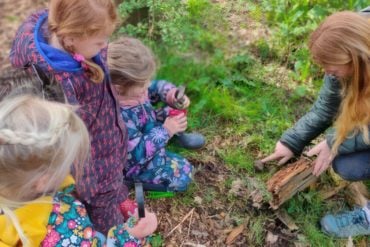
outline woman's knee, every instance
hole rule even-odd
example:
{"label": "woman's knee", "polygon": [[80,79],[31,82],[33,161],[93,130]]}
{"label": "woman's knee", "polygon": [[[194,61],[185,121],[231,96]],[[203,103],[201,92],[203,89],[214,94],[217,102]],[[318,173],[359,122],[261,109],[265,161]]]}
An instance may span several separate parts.
{"label": "woman's knee", "polygon": [[362,170],[356,168],[350,163],[346,159],[336,158],[333,162],[332,167],[333,165],[333,170],[343,179],[349,181],[360,181],[365,179],[363,177],[364,175],[362,171]]}
{"label": "woman's knee", "polygon": [[340,162],[333,162],[333,169],[342,179],[346,180],[351,181],[352,176],[350,175],[352,174],[348,174],[348,169]]}

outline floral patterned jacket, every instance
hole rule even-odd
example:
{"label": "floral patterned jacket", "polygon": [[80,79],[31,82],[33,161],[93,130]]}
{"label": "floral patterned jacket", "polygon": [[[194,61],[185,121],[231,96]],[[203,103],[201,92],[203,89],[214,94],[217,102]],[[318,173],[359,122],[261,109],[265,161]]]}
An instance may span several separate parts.
{"label": "floral patterned jacket", "polygon": [[122,116],[126,124],[128,131],[128,162],[129,164],[127,169],[131,169],[133,165],[139,164],[144,165],[155,157],[161,149],[164,149],[170,137],[169,133],[163,126],[163,121],[168,115],[168,107],[160,108],[157,110],[153,109],[152,103],[164,102],[167,103],[171,101],[170,99],[176,90],[176,88],[173,84],[163,80],[153,80],[148,90],[148,94],[144,98],[132,100],[124,100],[119,96],[121,111]]}
{"label": "floral patterned jacket", "polygon": [[[95,246],[99,247],[104,246],[127,246],[134,247],[141,246],[141,242],[129,234],[126,230],[128,226],[124,224],[119,225],[111,229],[106,237],[96,231],[88,216],[84,205],[73,196],[74,189],[73,178],[67,177],[61,190],[56,193],[54,197],[47,196],[40,198],[34,203],[25,205],[15,210],[14,213],[18,220],[23,231],[30,242],[30,246],[56,247],[67,246],[81,246],[86,247]],[[14,226],[10,224],[5,216],[0,214],[0,246],[19,246],[20,239]]]}

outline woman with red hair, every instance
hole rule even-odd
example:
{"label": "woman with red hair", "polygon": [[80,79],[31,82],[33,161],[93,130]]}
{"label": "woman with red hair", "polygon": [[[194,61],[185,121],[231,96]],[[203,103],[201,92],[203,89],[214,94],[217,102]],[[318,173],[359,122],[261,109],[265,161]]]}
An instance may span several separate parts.
{"label": "woman with red hair", "polygon": [[[366,180],[370,178],[370,140],[369,135],[370,113],[370,23],[366,16],[361,14],[347,11],[334,14],[325,19],[323,23],[310,35],[309,48],[314,61],[325,70],[324,84],[316,101],[310,111],[297,122],[294,127],[286,131],[276,145],[274,153],[261,161],[266,162],[273,160],[279,160],[279,164],[283,164],[295,155],[299,155],[307,144],[331,126],[324,140],[307,152],[309,156],[318,155],[313,164],[313,174],[318,176],[332,165],[335,172],[339,174],[344,180],[355,181]],[[338,215],[326,215],[321,221],[323,231],[337,237],[344,237],[370,234],[370,210],[366,204],[364,207]]]}

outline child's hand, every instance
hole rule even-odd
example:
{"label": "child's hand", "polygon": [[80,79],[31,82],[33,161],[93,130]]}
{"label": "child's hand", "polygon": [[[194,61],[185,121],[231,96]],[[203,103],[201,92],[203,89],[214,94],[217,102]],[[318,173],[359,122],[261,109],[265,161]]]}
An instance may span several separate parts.
{"label": "child's hand", "polygon": [[187,109],[190,104],[190,99],[186,96],[185,92],[185,88],[184,86],[180,86],[177,88],[175,88],[171,90],[170,91],[168,94],[167,103],[171,106],[176,109]]}
{"label": "child's hand", "polygon": [[[145,211],[145,217],[140,219],[139,220],[133,228],[128,227],[127,229],[128,233],[138,239],[142,239],[154,233],[154,232],[157,228],[158,223],[157,218],[155,214],[146,210]],[[138,218],[138,214],[136,209],[135,216],[137,218]]]}
{"label": "child's hand", "polygon": [[190,103],[190,99],[185,95],[183,95],[182,98],[178,99],[175,99],[174,104],[175,108],[178,109],[185,109],[189,107]]}
{"label": "child's hand", "polygon": [[167,117],[163,125],[167,130],[168,131],[170,136],[172,137],[174,134],[185,131],[187,127],[187,118],[185,114],[183,113],[179,114],[179,115],[171,117]]}

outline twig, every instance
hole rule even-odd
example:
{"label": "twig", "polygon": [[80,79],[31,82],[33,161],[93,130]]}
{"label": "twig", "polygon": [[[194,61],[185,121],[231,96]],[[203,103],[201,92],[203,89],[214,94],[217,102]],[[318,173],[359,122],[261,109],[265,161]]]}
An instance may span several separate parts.
{"label": "twig", "polygon": [[192,220],[194,209],[193,207],[193,210],[190,212],[192,212],[190,217],[188,229],[187,237],[188,239],[190,235],[191,223],[192,225]]}
{"label": "twig", "polygon": [[179,224],[176,225],[166,236],[166,238],[170,236],[171,233],[172,235],[172,231],[173,232],[187,219],[191,214],[192,216],[192,214],[195,209],[196,208],[192,208],[192,210],[186,214]]}
{"label": "twig", "polygon": [[199,247],[206,247],[206,245],[198,244],[196,244],[188,242],[183,244],[185,245],[184,246]]}

